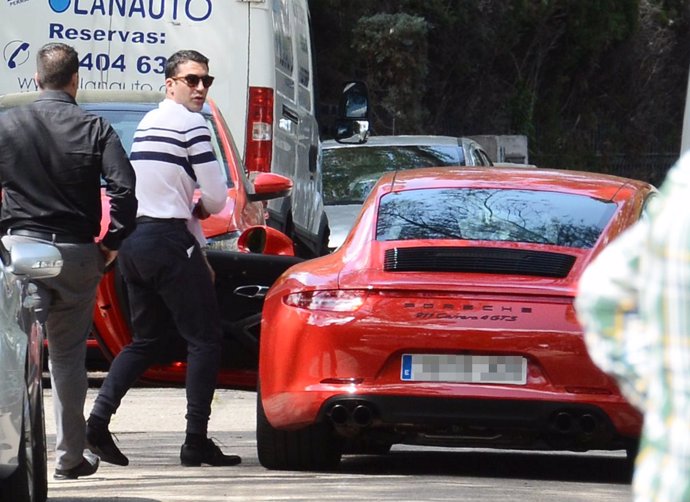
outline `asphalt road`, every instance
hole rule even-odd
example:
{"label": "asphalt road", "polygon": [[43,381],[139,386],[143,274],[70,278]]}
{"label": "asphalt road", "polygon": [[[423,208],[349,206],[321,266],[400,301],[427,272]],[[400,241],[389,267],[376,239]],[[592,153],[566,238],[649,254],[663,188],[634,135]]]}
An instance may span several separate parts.
{"label": "asphalt road", "polygon": [[[255,393],[219,389],[216,394],[208,432],[225,451],[241,455],[244,461],[240,466],[227,468],[202,467],[186,468],[179,466],[179,449],[183,440],[185,399],[183,389],[159,388],[134,388],[126,397],[111,426],[119,441],[119,446],[130,459],[128,468],[103,463],[96,475],[72,481],[56,481],[52,480],[55,434],[50,388],[46,390],[46,425],[49,453],[49,502],[159,502],[284,501],[441,501],[462,500],[487,502],[513,500],[524,502],[556,501],[561,502],[626,502],[631,499],[630,474],[623,452],[597,452],[593,454],[513,452],[486,450],[462,450],[397,446],[385,457],[345,457],[339,472],[321,473],[269,471],[258,464],[255,441]],[[90,389],[85,411],[90,408],[97,389]]]}

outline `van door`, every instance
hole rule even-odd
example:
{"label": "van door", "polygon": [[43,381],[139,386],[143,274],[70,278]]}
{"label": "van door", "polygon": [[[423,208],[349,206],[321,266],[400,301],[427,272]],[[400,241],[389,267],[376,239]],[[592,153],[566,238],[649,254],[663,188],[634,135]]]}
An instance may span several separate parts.
{"label": "van door", "polygon": [[[297,188],[297,175],[296,171],[297,159],[298,128],[300,116],[296,103],[295,68],[294,46],[292,22],[292,13],[289,7],[291,3],[287,0],[273,0],[272,4],[273,14],[273,32],[275,81],[273,139],[272,171],[291,177]],[[279,211],[281,205],[279,201],[269,202],[269,208]],[[298,197],[293,189],[293,199]]]}
{"label": "van door", "polygon": [[295,172],[298,190],[297,196],[293,198],[293,217],[298,229],[314,238],[318,235],[321,212],[323,212],[320,164],[317,160],[318,150],[318,127],[315,118],[313,84],[312,49],[307,8],[304,0],[294,0],[293,5],[293,17],[294,49],[296,65],[294,76],[297,90],[297,111],[299,115],[296,168]]}
{"label": "van door", "polygon": [[270,201],[268,207],[272,219],[277,217],[281,222],[276,227],[289,232],[293,230],[285,227],[286,219],[291,220],[300,241],[316,242],[323,206],[321,196],[321,178],[318,169],[318,130],[314,107],[312,53],[307,4],[305,0],[273,0],[273,19],[275,58],[275,79],[274,138],[272,171],[289,176],[294,182],[288,217],[283,201]]}

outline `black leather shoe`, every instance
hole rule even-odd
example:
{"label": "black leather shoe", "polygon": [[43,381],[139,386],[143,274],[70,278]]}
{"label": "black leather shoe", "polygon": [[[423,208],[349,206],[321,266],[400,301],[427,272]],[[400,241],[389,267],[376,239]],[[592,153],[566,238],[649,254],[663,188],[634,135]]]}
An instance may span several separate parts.
{"label": "black leather shoe", "polygon": [[103,430],[92,427],[87,424],[86,433],[86,446],[103,461],[114,465],[127,466],[129,462],[128,458],[123,454],[115,444],[110,433],[107,428]]}
{"label": "black leather shoe", "polygon": [[194,467],[199,466],[203,463],[213,466],[233,466],[241,463],[241,458],[236,455],[227,455],[223,454],[219,447],[210,439],[206,439],[206,444],[199,446],[184,443],[181,448],[180,457],[182,466]]}
{"label": "black leather shoe", "polygon": [[99,465],[99,461],[98,457],[93,456],[89,458],[83,456],[82,462],[78,465],[70,469],[56,469],[54,475],[54,479],[58,480],[75,479],[94,474],[98,469]]}

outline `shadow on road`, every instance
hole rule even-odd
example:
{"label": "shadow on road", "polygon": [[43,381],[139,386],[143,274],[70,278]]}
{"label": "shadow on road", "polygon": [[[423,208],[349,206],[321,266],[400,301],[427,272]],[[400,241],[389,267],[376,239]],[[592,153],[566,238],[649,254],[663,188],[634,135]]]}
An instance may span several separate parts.
{"label": "shadow on road", "polygon": [[632,476],[631,464],[624,457],[561,453],[497,451],[418,451],[410,450],[394,451],[384,456],[345,456],[341,464],[341,472],[375,475],[405,474],[414,475],[450,475],[478,477],[531,479],[539,480],[625,484],[630,483]]}
{"label": "shadow on road", "polygon": [[[97,498],[98,502],[163,502],[158,499],[145,498],[137,497],[115,496],[117,497]],[[50,497],[48,502],[94,502],[95,499],[91,496],[87,497]]]}

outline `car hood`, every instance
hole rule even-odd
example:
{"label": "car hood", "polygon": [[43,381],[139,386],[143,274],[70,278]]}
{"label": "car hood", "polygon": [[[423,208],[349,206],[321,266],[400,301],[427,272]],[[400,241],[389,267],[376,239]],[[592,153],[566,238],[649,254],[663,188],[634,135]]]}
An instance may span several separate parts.
{"label": "car hood", "polygon": [[362,204],[348,204],[344,205],[326,205],[325,209],[328,219],[330,230],[330,237],[328,247],[334,249],[340,247],[349,233],[362,208]]}

